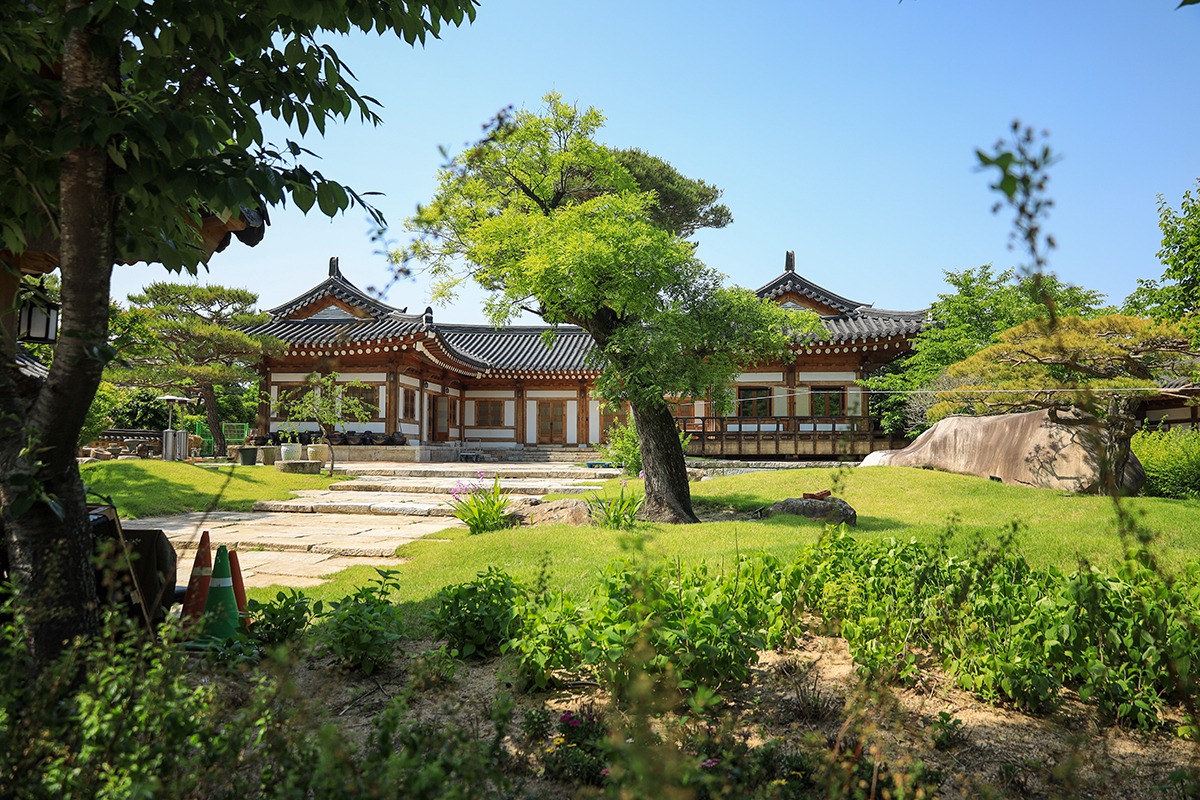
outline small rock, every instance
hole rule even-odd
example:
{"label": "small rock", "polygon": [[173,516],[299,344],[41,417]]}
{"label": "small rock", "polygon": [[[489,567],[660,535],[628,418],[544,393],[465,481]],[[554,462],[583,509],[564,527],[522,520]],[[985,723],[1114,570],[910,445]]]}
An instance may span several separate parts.
{"label": "small rock", "polygon": [[857,525],[857,513],[845,500],[833,496],[823,499],[791,498],[775,503],[763,512],[764,517],[780,514],[793,514],[829,524],[838,524],[845,523],[852,526]]}

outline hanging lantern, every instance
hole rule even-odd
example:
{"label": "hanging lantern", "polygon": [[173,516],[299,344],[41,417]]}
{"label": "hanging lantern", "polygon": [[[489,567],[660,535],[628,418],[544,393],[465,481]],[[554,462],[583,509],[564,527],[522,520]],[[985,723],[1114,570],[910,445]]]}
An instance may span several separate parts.
{"label": "hanging lantern", "polygon": [[23,292],[18,317],[17,337],[19,341],[36,344],[53,344],[58,338],[59,319],[61,306],[51,300],[42,283],[35,287],[27,287]]}

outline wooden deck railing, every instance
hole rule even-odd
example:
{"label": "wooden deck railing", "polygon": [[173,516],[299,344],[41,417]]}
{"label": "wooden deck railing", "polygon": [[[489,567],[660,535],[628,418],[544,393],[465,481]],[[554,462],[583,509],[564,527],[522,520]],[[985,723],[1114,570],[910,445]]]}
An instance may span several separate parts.
{"label": "wooden deck railing", "polygon": [[677,426],[691,437],[686,453],[690,456],[729,457],[790,458],[863,456],[876,450],[903,448],[909,441],[872,429],[870,418],[838,416],[834,417],[676,417]]}

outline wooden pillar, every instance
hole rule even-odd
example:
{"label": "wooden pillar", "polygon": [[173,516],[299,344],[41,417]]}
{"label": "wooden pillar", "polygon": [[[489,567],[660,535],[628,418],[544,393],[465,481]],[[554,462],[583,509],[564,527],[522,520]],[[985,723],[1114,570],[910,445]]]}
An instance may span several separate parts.
{"label": "wooden pillar", "polygon": [[16,268],[3,263],[0,267],[0,355],[9,361],[16,358],[16,340],[18,319],[17,292],[21,280],[20,275]]}
{"label": "wooden pillar", "polygon": [[259,366],[259,399],[256,416],[256,430],[263,435],[269,434],[271,429],[271,422],[270,369],[265,363]]}
{"label": "wooden pillar", "polygon": [[400,430],[399,422],[401,410],[399,406],[400,402],[400,397],[398,376],[394,368],[386,367],[384,433],[390,433]]}

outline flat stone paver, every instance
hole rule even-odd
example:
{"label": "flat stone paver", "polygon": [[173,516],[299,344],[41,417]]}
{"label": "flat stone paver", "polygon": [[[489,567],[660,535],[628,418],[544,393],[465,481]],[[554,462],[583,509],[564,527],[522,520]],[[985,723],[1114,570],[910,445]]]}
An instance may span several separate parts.
{"label": "flat stone paver", "polygon": [[178,554],[177,583],[186,584],[202,532],[208,529],[213,549],[222,544],[236,551],[246,585],[252,587],[276,585],[304,588],[322,583],[322,577],[354,565],[397,566],[406,562],[395,556],[396,547],[463,524],[451,517],[407,516],[371,516],[339,514],[267,512],[215,512],[210,514],[196,513],[126,521],[126,528],[163,530]]}

